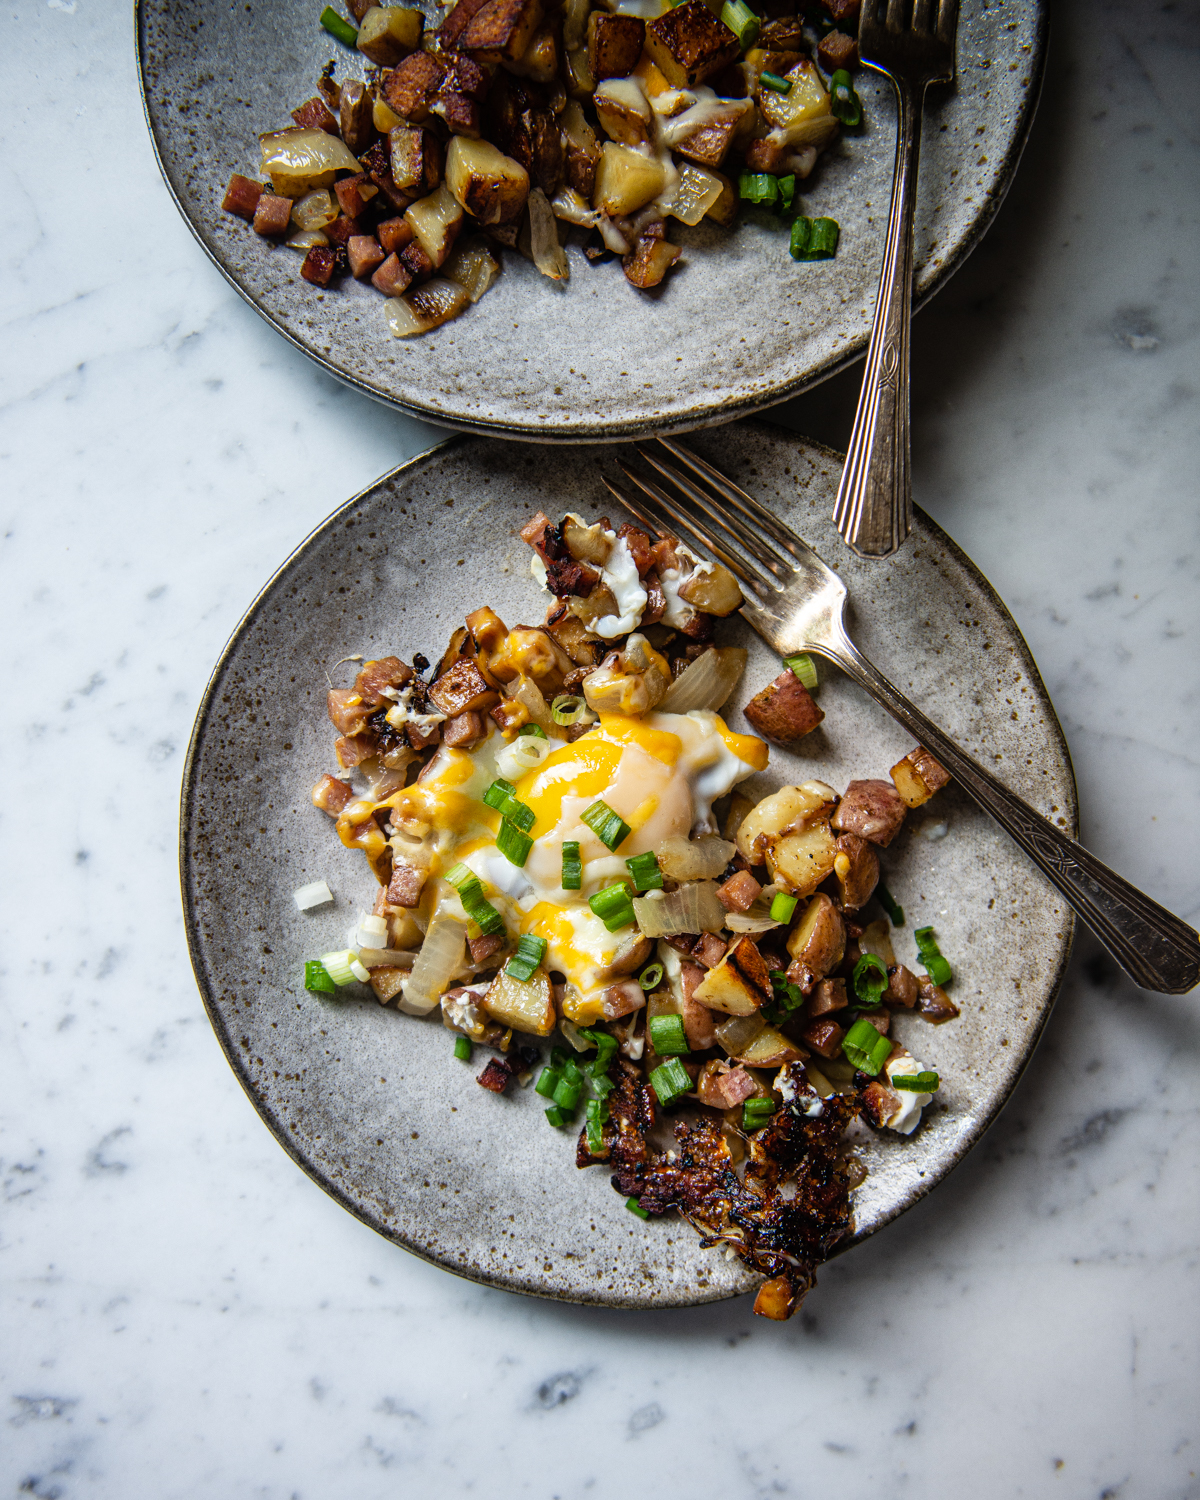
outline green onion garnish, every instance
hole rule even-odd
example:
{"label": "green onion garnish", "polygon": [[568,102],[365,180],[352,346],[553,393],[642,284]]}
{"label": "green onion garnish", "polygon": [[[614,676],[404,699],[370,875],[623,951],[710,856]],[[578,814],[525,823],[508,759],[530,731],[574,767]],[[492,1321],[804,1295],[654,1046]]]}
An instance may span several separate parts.
{"label": "green onion garnish", "polygon": [[582,696],[563,694],[555,698],[551,704],[551,714],[555,724],[563,726],[572,726],[588,711],[586,701]]}
{"label": "green onion garnish", "polygon": [[579,842],[573,841],[564,841],[562,848],[562,868],[561,885],[564,890],[580,890],[582,883],[582,865]]}
{"label": "green onion garnish", "polygon": [[599,1061],[588,1065],[589,1078],[593,1088],[598,1097],[606,1097],[616,1086],[606,1071],[601,1068]]}
{"label": "green onion garnish", "polygon": [[555,1104],[568,1114],[573,1113],[577,1107],[583,1087],[582,1078],[575,1080],[563,1075],[556,1087],[552,1096]]}
{"label": "green onion garnish", "polygon": [[646,852],[626,859],[626,863],[633,878],[635,891],[639,894],[651,889],[662,889],[664,882],[656,855],[652,852]]}
{"label": "green onion garnish", "polygon": [[876,1008],[881,1004],[881,997],[888,984],[888,976],[886,967],[881,959],[875,954],[868,953],[862,955],[857,962],[852,973],[852,987],[861,1005],[865,1007]]}
{"label": "green onion garnish", "polygon": [[604,923],[608,931],[614,932],[626,926],[632,925],[635,919],[634,910],[627,886],[623,882],[605,888],[589,898],[589,907]]}
{"label": "green onion garnish", "polygon": [[801,653],[785,659],[785,664],[810,692],[816,690],[819,681],[814,661],[808,654]]}
{"label": "green onion garnish", "polygon": [[905,923],[905,917],[903,909],[896,901],[884,883],[881,881],[877,884],[875,894],[894,927],[902,927]]}
{"label": "green onion garnish", "polygon": [[738,186],[740,199],[758,205],[774,205],[778,198],[778,180],[769,173],[754,173],[742,172],[739,177]]}
{"label": "green onion garnish", "polygon": [[593,1155],[598,1155],[602,1152],[604,1144],[603,1139],[603,1130],[601,1125],[598,1121],[588,1118],[585,1123],[586,1140],[589,1152]]}
{"label": "green onion garnish", "polygon": [[856,1068],[873,1076],[877,1075],[890,1053],[892,1044],[889,1038],[880,1034],[867,1020],[860,1018],[848,1030],[842,1042],[842,1051],[849,1062]]}
{"label": "green onion garnish", "polygon": [[657,1067],[650,1073],[649,1080],[660,1103],[665,1107],[692,1090],[692,1083],[687,1071],[678,1056],[671,1056],[668,1061]]}
{"label": "green onion garnish", "polygon": [[853,86],[849,72],[845,70],[836,70],[830,79],[830,109],[832,114],[844,125],[852,128],[858,126],[862,119],[862,104]]}
{"label": "green onion garnish", "polygon": [[530,736],[543,739],[549,739],[546,733],[539,725],[532,723],[528,723],[518,728],[518,736]]}
{"label": "green onion garnish", "polygon": [[769,976],[779,1001],[789,1010],[797,1009],[804,1002],[805,996],[797,984],[788,981],[786,971],[770,971]]}
{"label": "green onion garnish", "polygon": [[324,964],[318,960],[305,961],[304,972],[304,986],[306,990],[317,993],[337,994],[337,987],[328,972]]}
{"label": "green onion garnish", "polygon": [[556,1067],[544,1067],[535,1084],[535,1092],[544,1098],[553,1098],[555,1089],[561,1080],[561,1072]]}
{"label": "green onion garnish", "polygon": [[550,1125],[556,1128],[563,1126],[567,1121],[567,1116],[556,1106],[551,1106],[545,1110],[546,1117]]}
{"label": "green onion garnish", "polygon": [[642,1208],[638,1200],[633,1197],[629,1197],[626,1201],[625,1206],[627,1210],[633,1213],[643,1220],[648,1220],[650,1216],[648,1212]]}
{"label": "green onion garnish", "polygon": [[780,891],[774,894],[770,907],[769,914],[772,920],[782,924],[789,922],[794,914],[798,901],[797,897],[788,893]]}
{"label": "green onion garnish", "polygon": [[791,91],[792,82],[772,72],[763,70],[759,76],[760,84],[780,94],[787,94]]}
{"label": "green onion garnish", "polygon": [[618,1048],[617,1039],[609,1033],[596,1030],[580,1030],[579,1035],[585,1039],[597,1049],[597,1058],[594,1066],[601,1071],[606,1070]]}
{"label": "green onion garnish", "polygon": [[630,836],[631,829],[618,814],[602,800],[598,800],[586,809],[582,815],[582,820],[610,850],[615,851],[624,840]]}
{"label": "green onion garnish", "polygon": [[320,962],[330,979],[336,987],[340,988],[351,984],[356,978],[351,967],[352,962],[356,961],[354,950],[342,950],[323,954]]}
{"label": "green onion garnish", "polygon": [[505,974],[523,983],[528,982],[544,959],[547,943],[544,938],[530,934],[525,934],[520,938],[516,952],[507,962],[504,970]]}
{"label": "green onion garnish", "polygon": [[509,861],[518,867],[523,867],[533,846],[533,840],[519,827],[507,818],[503,818],[496,839],[496,847]]}
{"label": "green onion garnish", "polygon": [[653,1049],[661,1056],[686,1053],[690,1050],[687,1041],[682,1016],[674,1014],[652,1016],[647,1024]]}
{"label": "green onion garnish", "polygon": [[497,779],[485,792],[482,799],[486,805],[498,811],[524,831],[528,831],[533,825],[535,818],[533,810],[515,798],[515,786],[503,779]]}
{"label": "green onion garnish", "polygon": [[794,173],[778,178],[778,198],[777,209],[782,214],[791,209],[795,191],[796,179]]}
{"label": "green onion garnish", "polygon": [[933,1093],[938,1090],[940,1083],[939,1075],[933,1071],[923,1071],[914,1075],[893,1076],[890,1081],[893,1088],[918,1093]]}
{"label": "green onion garnish", "polygon": [[747,1133],[763,1128],[775,1112],[774,1100],[769,1098],[750,1098],[743,1103],[742,1130]]}
{"label": "green onion garnish", "polygon": [[639,982],[643,991],[648,993],[652,991],[662,982],[664,975],[664,969],[662,963],[656,962],[644,969],[639,977]]}
{"label": "green onion garnish", "polygon": [[753,47],[759,35],[761,22],[759,18],[743,0],[725,0],[720,13],[720,19],[738,38],[739,43],[744,52]]}
{"label": "green onion garnish", "polygon": [[941,953],[934,936],[931,925],[914,930],[914,938],[917,944],[920,957],[930,978],[935,985],[943,986],[950,981],[952,974],[951,966]]}
{"label": "green onion garnish", "polygon": [[469,1062],[472,1055],[472,1048],[470,1040],[465,1036],[461,1035],[456,1038],[454,1046],[454,1054],[457,1060]]}
{"label": "green onion garnish", "polygon": [[836,221],[828,218],[811,219],[801,216],[793,221],[789,250],[793,258],[799,261],[818,261],[832,258],[836,252],[840,231]]}
{"label": "green onion garnish", "polygon": [[319,17],[319,23],[325,30],[339,41],[348,47],[356,46],[358,38],[358,31],[329,6],[325,6]]}
{"label": "green onion garnish", "polygon": [[505,932],[504,921],[499,912],[484,898],[480,881],[465,863],[459,862],[447,872],[445,878],[457,890],[468,917],[477,924],[484,935],[493,935]]}

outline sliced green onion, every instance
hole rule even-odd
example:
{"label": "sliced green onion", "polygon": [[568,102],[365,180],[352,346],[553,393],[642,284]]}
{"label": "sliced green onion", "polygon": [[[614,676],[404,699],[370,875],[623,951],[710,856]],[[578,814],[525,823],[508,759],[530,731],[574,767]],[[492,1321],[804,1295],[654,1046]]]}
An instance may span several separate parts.
{"label": "sliced green onion", "polygon": [[542,1069],[535,1085],[535,1092],[544,1098],[553,1098],[555,1089],[561,1080],[561,1073],[557,1068],[550,1066]]}
{"label": "sliced green onion", "polygon": [[743,52],[753,47],[758,38],[761,24],[759,18],[743,0],[726,0],[720,12],[720,19],[737,37]]}
{"label": "sliced green onion", "polygon": [[900,1089],[917,1093],[927,1093],[932,1094],[938,1090],[940,1083],[939,1075],[933,1071],[922,1071],[914,1075],[892,1076],[890,1082],[893,1089]]}
{"label": "sliced green onion", "polygon": [[770,971],[769,976],[779,1001],[789,1010],[795,1009],[804,1003],[805,996],[798,985],[788,981],[786,971]]}
{"label": "sliced green onion", "polygon": [[343,18],[330,6],[326,6],[322,11],[319,17],[319,23],[325,30],[339,41],[348,47],[356,46],[358,38],[358,31]]}
{"label": "sliced green onion", "polygon": [[515,799],[515,787],[503,778],[497,778],[482,796],[484,803],[499,812],[525,831],[532,827],[535,820],[535,815],[532,809]]}
{"label": "sliced green onion", "polygon": [[598,1061],[588,1065],[589,1078],[592,1086],[598,1097],[604,1098],[613,1090],[615,1084],[606,1071],[601,1068]]}
{"label": "sliced green onion", "polygon": [[564,890],[580,890],[582,885],[582,864],[580,852],[580,844],[576,841],[564,841],[562,847],[562,866],[561,885]]}
{"label": "sliced green onion", "polygon": [[772,920],[782,924],[789,922],[794,914],[798,901],[798,897],[782,891],[774,893],[770,907],[769,914]]}
{"label": "sliced green onion", "polygon": [[605,888],[589,898],[589,907],[604,923],[608,931],[613,932],[633,924],[635,917],[634,910],[627,886],[623,882]]}
{"label": "sliced green onion", "polygon": [[903,909],[896,901],[884,883],[880,881],[876,887],[875,894],[888,917],[894,927],[902,927],[905,923],[905,917]]}
{"label": "sliced green onion", "polygon": [[643,991],[648,993],[652,991],[662,982],[664,975],[664,969],[662,963],[656,962],[644,969],[639,977],[639,982]]}
{"label": "sliced green onion", "polygon": [[551,1126],[558,1128],[567,1123],[567,1117],[559,1107],[555,1106],[551,1106],[545,1110],[545,1114],[548,1121]]}
{"label": "sliced green onion", "polygon": [[585,1128],[588,1151],[593,1155],[598,1155],[604,1150],[603,1129],[599,1122],[590,1118],[585,1121]]}
{"label": "sliced green onion", "polygon": [[839,69],[833,73],[830,82],[830,111],[843,125],[853,128],[862,122],[862,106],[848,71]]}
{"label": "sliced green onion", "polygon": [[692,1090],[692,1083],[687,1071],[678,1056],[671,1056],[668,1061],[657,1067],[650,1073],[649,1080],[660,1103],[665,1107]]}
{"label": "sliced green onion", "polygon": [[788,94],[792,87],[792,82],[772,72],[763,70],[759,76],[760,84],[780,94]]}
{"label": "sliced green onion", "polygon": [[597,1048],[597,1058],[594,1066],[602,1072],[607,1069],[618,1048],[617,1039],[609,1033],[592,1029],[588,1030],[580,1030],[579,1035]]}
{"label": "sliced green onion", "polygon": [[461,1035],[456,1038],[454,1046],[454,1054],[456,1059],[469,1062],[472,1055],[472,1046],[470,1040],[465,1036]]}
{"label": "sliced green onion", "polygon": [[594,1120],[602,1124],[609,1120],[609,1108],[601,1099],[592,1099],[587,1102],[585,1109],[585,1117],[589,1120]]}
{"label": "sliced green onion", "polygon": [[532,723],[528,723],[518,728],[518,736],[530,736],[544,740],[548,739],[546,733],[539,725]]}
{"label": "sliced green onion", "polygon": [[520,938],[516,952],[506,963],[504,971],[507,975],[523,983],[528,982],[544,959],[547,943],[544,938],[530,934],[525,934]]}
{"label": "sliced green onion", "polygon": [[551,702],[551,713],[554,723],[561,726],[570,726],[578,722],[588,711],[586,700],[580,695],[561,694]]}
{"label": "sliced green onion", "polygon": [[765,1126],[775,1112],[774,1099],[752,1098],[746,1100],[743,1105],[742,1130],[747,1133],[757,1130]]}
{"label": "sliced green onion", "polygon": [[336,994],[337,987],[324,964],[320,960],[305,961],[304,972],[304,988],[310,992]]}
{"label": "sliced green onion", "polygon": [[915,929],[913,934],[917,945],[920,957],[930,978],[935,985],[943,986],[950,981],[952,974],[951,966],[941,953],[930,926]]}
{"label": "sliced green onion", "polygon": [[555,1104],[568,1113],[572,1113],[577,1108],[583,1086],[581,1078],[577,1082],[563,1075],[556,1087],[552,1096]]}
{"label": "sliced green onion", "polygon": [[600,841],[613,852],[630,835],[631,829],[618,814],[602,800],[598,800],[586,809],[582,815],[582,820],[595,834]]}
{"label": "sliced green onion", "polygon": [[341,950],[321,955],[320,963],[336,987],[341,988],[353,982],[356,977],[351,966],[356,960],[353,950]]}
{"label": "sliced green onion", "polygon": [[860,957],[853,970],[851,982],[854,993],[862,1006],[872,1008],[878,1007],[881,1002],[881,997],[888,984],[888,976],[886,966],[876,954],[868,953]]}
{"label": "sliced green onion", "polygon": [[810,262],[833,258],[836,252],[840,231],[836,221],[828,218],[811,219],[801,216],[793,221],[789,250],[794,260]]}
{"label": "sliced green onion", "polygon": [[496,847],[511,863],[518,867],[523,867],[533,846],[533,840],[520,827],[504,817],[496,838]]}
{"label": "sliced green onion", "polygon": [[880,1034],[869,1021],[859,1018],[848,1030],[842,1042],[842,1051],[849,1062],[856,1068],[875,1077],[891,1052],[892,1043],[888,1037]]}
{"label": "sliced green onion", "polygon": [[664,882],[657,858],[652,850],[626,859],[626,863],[633,878],[635,891],[640,894],[650,889],[662,889]]}
{"label": "sliced green onion", "polygon": [[778,183],[775,177],[767,173],[754,173],[742,172],[739,177],[738,186],[740,199],[758,205],[774,205],[778,198]]}
{"label": "sliced green onion", "polygon": [[781,215],[791,209],[795,193],[796,178],[794,174],[789,174],[778,179],[778,202],[777,207]]}
{"label": "sliced green onion", "polygon": [[445,878],[457,890],[467,915],[480,929],[484,935],[502,934],[506,929],[500,912],[484,898],[480,881],[465,863],[459,862],[446,873]]}
{"label": "sliced green onion", "polygon": [[638,1200],[633,1197],[629,1197],[626,1201],[625,1208],[643,1220],[648,1220],[650,1216],[648,1212],[642,1208]]}
{"label": "sliced green onion", "polygon": [[687,1053],[689,1049],[682,1016],[674,1014],[652,1016],[647,1024],[653,1049],[661,1056]]}
{"label": "sliced green onion", "polygon": [[785,659],[785,664],[810,692],[817,688],[819,680],[815,664],[811,656],[801,653]]}

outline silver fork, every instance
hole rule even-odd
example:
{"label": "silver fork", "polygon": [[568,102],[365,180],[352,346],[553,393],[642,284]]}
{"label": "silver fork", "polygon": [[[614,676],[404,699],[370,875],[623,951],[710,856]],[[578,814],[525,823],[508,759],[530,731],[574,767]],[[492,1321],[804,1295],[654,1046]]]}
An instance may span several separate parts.
{"label": "silver fork", "polygon": [[909,413],[909,359],[913,272],[913,223],[924,94],[930,84],[952,82],[958,0],[864,0],[860,15],[858,47],[862,63],[888,77],[896,90],[898,127],[892,198],[872,331],[855,423],[833,513],[838,530],[855,553],[882,558],[896,552],[912,528]]}
{"label": "silver fork", "polygon": [[740,612],[781,657],[808,651],[832,660],[929,749],[973,799],[1013,837],[1131,978],[1145,989],[1182,995],[1200,982],[1200,937],[1193,929],[1128,883],[998,781],[900,693],[855,647],[844,626],[847,587],[817,554],[752,497],[692,451],[671,440],[659,438],[660,450],[637,449],[670,489],[621,464],[622,471],[641,494],[637,499],[605,479],[612,494],[644,525],[680,535],[714,555],[741,581],[746,596]]}

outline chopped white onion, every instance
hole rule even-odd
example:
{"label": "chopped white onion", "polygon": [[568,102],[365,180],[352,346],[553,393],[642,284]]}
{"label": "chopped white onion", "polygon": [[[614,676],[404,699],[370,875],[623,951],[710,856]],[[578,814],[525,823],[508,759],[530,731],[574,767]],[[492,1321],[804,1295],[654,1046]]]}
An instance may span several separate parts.
{"label": "chopped white onion", "polygon": [[465,924],[451,918],[439,917],[431,925],[408,978],[403,984],[400,1008],[411,1014],[426,1014],[435,1007],[463,962],[466,936]]}
{"label": "chopped white onion", "polygon": [[736,851],[736,845],[718,837],[704,837],[694,840],[682,835],[671,835],[663,840],[657,851],[660,868],[665,877],[678,882],[699,879],[714,879],[721,875]]}
{"label": "chopped white onion", "polygon": [[334,897],[325,880],[320,880],[306,884],[294,891],[293,898],[299,910],[305,911],[333,901]]}
{"label": "chopped white onion", "polygon": [[520,735],[497,754],[496,764],[500,775],[515,782],[529,771],[538,768],[550,754],[554,747],[549,740],[533,735]]}
{"label": "chopped white onion", "polygon": [[384,917],[372,914],[359,913],[359,932],[383,936],[387,936],[387,922]]}
{"label": "chopped white onion", "polygon": [[364,946],[358,949],[357,956],[361,964],[368,969],[385,967],[412,968],[416,957],[415,951],[407,950],[397,950]]}
{"label": "chopped white onion", "polygon": [[676,891],[664,896],[656,892],[651,896],[634,898],[633,905],[638,925],[645,936],[652,938],[720,931],[726,923],[727,913],[717,897],[714,881],[704,880],[681,885]]}
{"label": "chopped white onion", "polygon": [[739,681],[747,661],[746,649],[732,648],[711,648],[705,651],[674,680],[658,706],[660,712],[685,713],[696,709],[719,710],[727,700]]}

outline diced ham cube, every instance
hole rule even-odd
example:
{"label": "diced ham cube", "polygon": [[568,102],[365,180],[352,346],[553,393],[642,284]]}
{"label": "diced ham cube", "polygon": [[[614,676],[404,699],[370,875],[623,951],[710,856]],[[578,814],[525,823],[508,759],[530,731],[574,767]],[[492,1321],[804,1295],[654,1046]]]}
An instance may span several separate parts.
{"label": "diced ham cube", "polygon": [[468,943],[472,961],[476,965],[483,965],[498,952],[503,949],[506,943],[506,937],[501,934],[488,934],[475,938],[469,938]]}
{"label": "diced ham cube", "polygon": [[312,801],[314,805],[334,817],[338,816],[354,797],[354,791],[350,784],[326,773],[312,789]]}
{"label": "diced ham cube", "polygon": [[332,135],[338,135],[338,126],[337,121],[321,98],[315,96],[307,102],[291,112],[296,125],[307,128],[318,128]]}
{"label": "diced ham cube", "polygon": [[353,276],[360,279],[374,271],[385,259],[384,251],[372,235],[356,235],[351,237],[347,243],[348,262]]}
{"label": "diced ham cube", "polygon": [[905,965],[894,965],[888,969],[889,978],[887,987],[883,993],[882,998],[885,1003],[904,1006],[910,1008],[915,1004],[919,993],[919,985],[916,977]]}
{"label": "diced ham cube", "polygon": [[372,706],[364,701],[357,689],[334,689],[329,691],[327,701],[328,715],[335,728],[342,734],[351,736],[361,732],[374,710]]}
{"label": "diced ham cube", "polygon": [[716,894],[718,899],[727,911],[743,913],[748,911],[762,891],[761,884],[747,871],[739,871],[718,887]]}
{"label": "diced ham cube", "polygon": [[846,1008],[848,1002],[846,980],[841,978],[819,980],[806,1005],[806,1014],[812,1019]]}
{"label": "diced ham cube", "polygon": [[842,1027],[826,1017],[813,1020],[801,1033],[802,1039],[807,1046],[827,1059],[832,1059],[838,1055],[845,1033]]}
{"label": "diced ham cube", "polygon": [[405,291],[412,281],[412,273],[400,261],[397,255],[393,253],[380,264],[371,277],[372,284],[384,295],[390,297],[398,296]]}
{"label": "diced ham cube", "polygon": [[716,967],[724,957],[727,945],[724,939],[714,933],[706,933],[701,936],[694,949],[692,955],[698,963],[709,969]]}
{"label": "diced ham cube", "polygon": [[384,707],[390,700],[390,696],[384,689],[402,687],[412,680],[415,671],[410,666],[394,656],[366,661],[356,676],[354,689],[361,697],[364,703],[373,708]]}
{"label": "diced ham cube", "polygon": [[725,1072],[717,1070],[702,1072],[698,1084],[698,1094],[702,1103],[721,1110],[732,1109],[756,1093],[756,1082],[742,1066],[736,1066]]}
{"label": "diced ham cube", "polygon": [[324,226],[323,232],[332,244],[345,248],[348,244],[350,239],[361,234],[362,225],[359,220],[349,218],[340,214],[336,219]]}
{"label": "diced ham cube", "polygon": [[860,1098],[864,1112],[872,1123],[877,1127],[882,1127],[886,1121],[901,1109],[901,1101],[899,1095],[884,1083],[874,1080],[861,1091]]}
{"label": "diced ham cube", "polygon": [[425,882],[427,872],[415,868],[403,860],[395,859],[393,865],[391,878],[387,887],[387,899],[389,904],[408,909],[414,909],[419,905],[421,893]]}
{"label": "diced ham cube", "polygon": [[646,1004],[646,996],[637,979],[631,979],[609,986],[604,995],[603,1004],[603,1015],[606,1020],[617,1020],[634,1013]]}
{"label": "diced ham cube", "polygon": [[697,964],[685,963],[681,965],[682,997],[680,1007],[689,1049],[695,1051],[702,1051],[716,1045],[717,1039],[715,1030],[717,1016],[693,996],[695,991],[707,972]]}
{"label": "diced ham cube", "polygon": [[259,198],[264,192],[263,184],[238,174],[232,174],[222,204],[224,210],[238,215],[248,220],[253,220]]}
{"label": "diced ham cube", "polygon": [[478,712],[468,711],[447,719],[443,725],[443,744],[464,748],[471,748],[483,738],[485,729],[482,717]]}
{"label": "diced ham cube", "polygon": [[399,258],[413,278],[423,278],[431,275],[435,268],[432,260],[419,243],[413,240],[399,252]]}
{"label": "diced ham cube", "polygon": [[252,221],[255,232],[263,236],[273,236],[285,233],[290,223],[292,208],[291,200],[263,192],[259,198]]}
{"label": "diced ham cube", "polygon": [[839,70],[852,70],[858,66],[858,52],[856,39],[840,31],[831,31],[818,44],[818,60],[826,73],[831,74]]}
{"label": "diced ham cube", "polygon": [[314,247],[307,254],[301,268],[301,275],[303,279],[321,287],[327,287],[331,281],[336,265],[337,254],[333,249],[325,247]]}
{"label": "diced ham cube", "polygon": [[377,229],[377,237],[385,252],[389,253],[401,251],[414,239],[414,232],[411,225],[404,217],[400,216],[389,219],[381,223]]}

